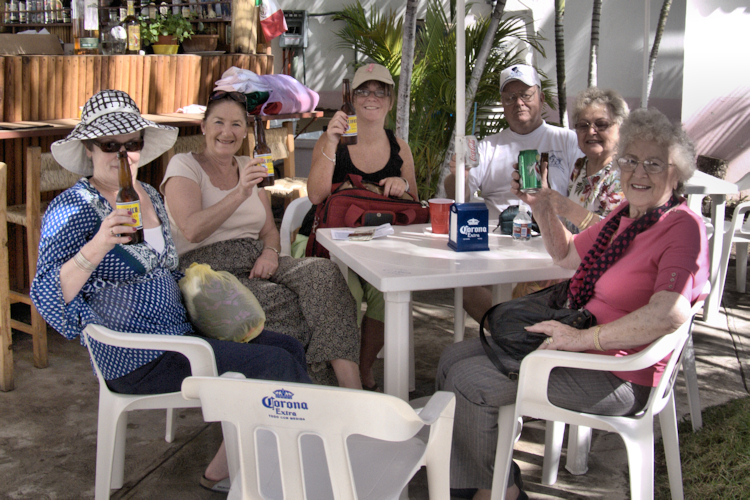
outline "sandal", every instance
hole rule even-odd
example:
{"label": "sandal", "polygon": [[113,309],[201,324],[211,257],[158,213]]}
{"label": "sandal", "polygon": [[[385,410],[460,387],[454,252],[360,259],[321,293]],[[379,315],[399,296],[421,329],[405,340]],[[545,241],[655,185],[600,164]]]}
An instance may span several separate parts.
{"label": "sandal", "polygon": [[225,494],[229,492],[231,484],[230,482],[230,478],[228,477],[221,480],[215,481],[210,480],[204,476],[202,476],[199,482],[200,486],[210,491]]}

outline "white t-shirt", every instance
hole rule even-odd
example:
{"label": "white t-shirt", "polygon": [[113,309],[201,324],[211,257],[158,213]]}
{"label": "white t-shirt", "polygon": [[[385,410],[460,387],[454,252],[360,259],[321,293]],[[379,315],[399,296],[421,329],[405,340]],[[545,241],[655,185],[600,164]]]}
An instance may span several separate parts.
{"label": "white t-shirt", "polygon": [[542,125],[529,134],[521,135],[507,129],[485,138],[478,144],[479,165],[469,171],[468,181],[470,193],[474,193],[479,190],[489,210],[489,218],[495,218],[509,205],[519,203],[519,199],[510,192],[512,167],[518,161],[518,153],[523,150],[534,149],[540,152],[549,152],[549,164],[548,179],[551,187],[567,197],[568,186],[575,161],[583,155],[578,146],[575,132],[568,129],[552,126],[543,121]]}
{"label": "white t-shirt", "polygon": [[[242,203],[230,217],[206,239],[198,243],[190,243],[181,232],[175,222],[169,209],[169,204],[164,200],[169,217],[172,233],[178,254],[181,255],[188,251],[221,241],[242,238],[258,238],[266,219],[266,211],[258,195],[257,187],[254,187],[252,195]],[[236,186],[228,190],[221,190],[212,184],[209,177],[203,170],[198,162],[191,153],[176,154],[170,161],[160,188],[163,194],[163,188],[168,179],[172,177],[184,177],[194,181],[200,186],[202,199],[202,208],[205,209],[216,204],[226,197]],[[248,164],[251,158],[236,156],[240,169]]]}

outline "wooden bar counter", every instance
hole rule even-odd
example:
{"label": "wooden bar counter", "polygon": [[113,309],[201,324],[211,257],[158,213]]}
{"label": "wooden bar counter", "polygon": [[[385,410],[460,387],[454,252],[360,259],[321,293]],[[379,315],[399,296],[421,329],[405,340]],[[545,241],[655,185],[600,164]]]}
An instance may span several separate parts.
{"label": "wooden bar counter", "polygon": [[[273,56],[264,54],[234,54],[212,55],[181,54],[177,55],[59,56],[0,56],[0,122],[44,121],[49,123],[59,120],[61,124],[71,123],[69,119],[78,119],[79,110],[94,93],[108,88],[126,91],[135,101],[144,115],[168,115],[189,104],[205,104],[216,82],[227,69],[234,66],[261,74],[273,73]],[[73,126],[37,128],[26,132],[20,129],[0,131],[0,161],[8,164],[7,201],[9,205],[23,203],[25,192],[24,161],[26,149],[30,146],[40,146],[43,153],[49,151],[51,143],[66,136]],[[24,289],[29,286],[22,271],[25,267],[23,245],[24,232],[11,225],[8,237],[11,288]],[[158,185],[163,169],[154,162],[139,172],[139,180]],[[200,134],[199,121],[185,118],[179,125],[181,135]]]}
{"label": "wooden bar counter", "polygon": [[204,104],[215,83],[227,69],[234,66],[261,74],[271,74],[273,70],[273,56],[264,54],[235,54],[213,55],[182,54],[178,55],[56,56],[0,56],[0,123],[29,120],[44,120],[78,117],[79,109],[89,97],[100,90],[110,88],[126,91],[136,102],[142,113],[153,114],[174,113],[178,108],[191,104]]}

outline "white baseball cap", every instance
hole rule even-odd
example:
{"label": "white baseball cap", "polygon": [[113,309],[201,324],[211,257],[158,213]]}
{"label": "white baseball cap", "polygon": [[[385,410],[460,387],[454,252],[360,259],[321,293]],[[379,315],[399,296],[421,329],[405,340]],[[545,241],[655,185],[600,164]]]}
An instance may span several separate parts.
{"label": "white baseball cap", "polygon": [[502,70],[500,77],[500,91],[502,92],[505,85],[510,82],[517,80],[531,87],[535,85],[541,87],[541,82],[538,73],[532,66],[526,65],[515,65]]}

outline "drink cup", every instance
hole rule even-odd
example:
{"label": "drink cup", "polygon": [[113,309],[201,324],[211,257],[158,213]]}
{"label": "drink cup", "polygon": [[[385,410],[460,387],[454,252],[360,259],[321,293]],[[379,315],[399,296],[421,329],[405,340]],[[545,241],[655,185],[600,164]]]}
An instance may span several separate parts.
{"label": "drink cup", "polygon": [[478,166],[479,162],[478,151],[478,143],[477,138],[473,135],[466,135],[465,138],[465,168],[468,169]]}
{"label": "drink cup", "polygon": [[451,199],[441,198],[434,198],[429,200],[430,219],[431,221],[433,234],[448,234],[450,214],[450,208],[455,201]]}

